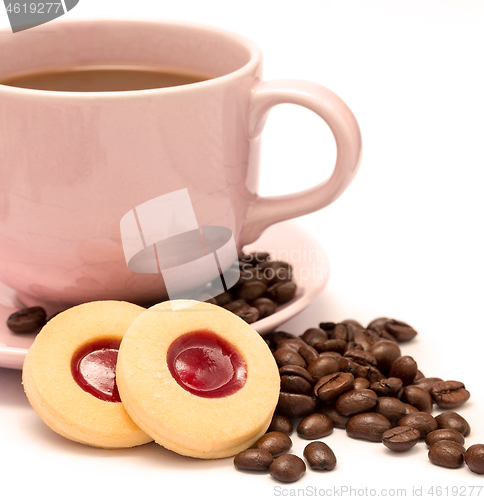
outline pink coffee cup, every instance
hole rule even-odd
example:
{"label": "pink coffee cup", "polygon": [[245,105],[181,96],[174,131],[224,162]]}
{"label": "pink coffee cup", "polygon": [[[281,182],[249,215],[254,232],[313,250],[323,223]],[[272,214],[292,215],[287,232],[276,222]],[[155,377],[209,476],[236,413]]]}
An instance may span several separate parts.
{"label": "pink coffee cup", "polygon": [[[17,291],[20,299],[27,305],[57,304],[67,306],[93,300],[112,299],[143,303],[166,297],[166,286],[160,273],[136,273],[128,268],[123,250],[119,221],[132,209],[161,195],[187,189],[199,226],[220,226],[231,229],[237,250],[257,239],[269,225],[318,210],[335,201],[352,181],[358,169],[361,152],[361,133],[352,112],[334,93],[319,84],[298,80],[262,81],[261,51],[251,42],[238,35],[214,28],[174,23],[98,20],[94,21],[54,21],[46,32],[42,26],[21,33],[0,32],[0,81],[18,74],[87,65],[157,66],[206,75],[211,79],[177,87],[143,90],[99,92],[67,92],[19,88],[0,84],[0,280]],[[300,193],[268,198],[258,196],[260,136],[270,108],[281,103],[299,104],[317,113],[329,126],[336,141],[337,155],[333,173],[326,181]]]}

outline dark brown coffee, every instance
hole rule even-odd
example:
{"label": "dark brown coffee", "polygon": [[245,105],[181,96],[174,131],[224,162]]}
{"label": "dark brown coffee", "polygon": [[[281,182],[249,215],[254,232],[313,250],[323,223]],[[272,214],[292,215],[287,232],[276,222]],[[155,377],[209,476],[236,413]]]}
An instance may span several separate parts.
{"label": "dark brown coffee", "polygon": [[95,92],[141,90],[170,87],[200,82],[209,79],[205,76],[153,67],[133,66],[77,66],[63,69],[30,73],[11,77],[0,81],[1,84],[16,87],[39,90],[79,92]]}

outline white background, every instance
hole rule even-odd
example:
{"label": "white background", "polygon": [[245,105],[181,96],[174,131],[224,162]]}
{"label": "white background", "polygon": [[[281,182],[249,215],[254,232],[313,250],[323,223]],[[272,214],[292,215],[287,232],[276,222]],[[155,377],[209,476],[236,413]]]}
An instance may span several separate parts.
{"label": "white background", "polygon": [[[464,381],[473,396],[459,411],[470,421],[473,430],[466,445],[484,442],[484,386],[482,379],[484,248],[482,233],[484,166],[484,0],[360,0],[258,0],[228,1],[82,0],[65,18],[139,18],[193,21],[233,30],[254,40],[263,49],[266,79],[299,78],[318,81],[339,94],[353,110],[362,129],[364,151],[360,171],[347,192],[329,208],[298,220],[320,240],[332,263],[329,285],[311,306],[282,328],[298,334],[322,321],[336,321],[352,317],[364,323],[380,315],[406,320],[420,332],[416,340],[402,347],[403,353],[414,356],[425,375]],[[180,457],[153,444],[131,450],[111,451],[95,449],[67,441],[50,431],[39,419],[23,395],[20,371],[0,369],[0,487],[4,496],[13,485],[18,499],[50,494],[50,498],[272,498],[279,493],[319,494],[344,486],[360,489],[407,488],[407,497],[412,497],[412,487],[422,487],[423,498],[431,485],[450,488],[484,484],[483,478],[465,468],[450,470],[434,466],[427,460],[427,447],[422,443],[407,454],[396,456],[379,444],[352,440],[341,429],[324,439],[336,453],[339,466],[330,473],[307,472],[301,481],[285,486],[265,475],[235,472],[231,460],[204,461]],[[280,194],[309,187],[329,175],[334,157],[334,143],[325,125],[311,112],[288,105],[273,110],[264,133],[261,181],[261,194]],[[294,436],[294,452],[301,456],[305,443]],[[0,27],[8,28],[8,17],[0,4]],[[460,489],[458,493],[470,496],[471,489]]]}

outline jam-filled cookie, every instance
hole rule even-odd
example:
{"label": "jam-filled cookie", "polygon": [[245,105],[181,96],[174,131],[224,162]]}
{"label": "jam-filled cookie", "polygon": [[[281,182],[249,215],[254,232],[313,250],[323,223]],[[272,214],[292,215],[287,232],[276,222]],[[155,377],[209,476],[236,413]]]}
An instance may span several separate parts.
{"label": "jam-filled cookie", "polygon": [[134,320],[123,339],[120,347],[117,370],[118,387],[125,408],[135,422],[159,444],[180,454],[200,458],[218,458],[231,456],[251,446],[268,428],[279,397],[280,380],[277,366],[265,341],[244,321],[230,312],[218,306],[190,300],[180,301],[172,309],[171,302],[165,302],[149,308]]}
{"label": "jam-filled cookie", "polygon": [[130,418],[120,400],[115,378],[118,349],[123,336],[131,322],[146,309],[126,302],[110,301],[100,301],[83,304],[64,311],[50,320],[37,336],[26,357],[23,368],[23,385],[29,401],[44,422],[56,432],[71,440],[101,448],[120,448],[136,446],[152,441]]}

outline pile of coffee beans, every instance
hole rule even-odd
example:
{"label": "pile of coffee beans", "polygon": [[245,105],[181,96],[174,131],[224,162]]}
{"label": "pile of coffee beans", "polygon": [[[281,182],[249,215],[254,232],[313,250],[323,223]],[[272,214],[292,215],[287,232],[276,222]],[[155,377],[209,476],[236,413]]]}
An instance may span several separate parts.
{"label": "pile of coffee beans", "polygon": [[[436,377],[425,377],[412,357],[402,354],[399,344],[413,339],[417,334],[416,330],[405,322],[383,317],[374,320],[365,327],[355,320],[346,320],[339,323],[321,323],[318,328],[309,328],[300,337],[279,330],[264,337],[279,367],[281,386],[279,401],[268,432],[251,449],[236,456],[234,463],[238,469],[250,469],[259,449],[265,451],[264,467],[256,470],[267,470],[274,478],[287,482],[297,481],[303,474],[300,457],[297,461],[294,455],[284,455],[284,474],[279,473],[279,466],[275,464],[280,452],[284,454],[290,449],[290,437],[296,419],[301,419],[297,426],[297,433],[302,439],[317,440],[332,433],[334,427],[344,429],[349,437],[381,443],[389,449],[398,453],[405,452],[424,440],[429,448],[428,456],[431,463],[448,468],[458,468],[465,462],[471,471],[482,474],[484,470],[484,444],[476,444],[465,450],[465,438],[470,432],[470,426],[464,418],[453,410],[467,401],[471,395],[463,383],[455,380],[446,381]],[[331,470],[336,466],[336,459],[332,450],[324,442],[316,441],[306,447],[304,457],[311,468]],[[265,446],[265,438],[271,440],[278,439],[282,443],[279,452]],[[434,417],[431,413],[435,405],[445,411]]]}
{"label": "pile of coffee beans", "polygon": [[[252,323],[273,314],[279,305],[286,303],[293,299],[297,290],[297,286],[293,279],[293,268],[288,262],[271,260],[269,252],[258,252],[242,254],[238,262],[239,270],[235,269],[231,272],[239,273],[238,281],[230,290],[205,301],[224,307],[247,322]],[[223,274],[228,277],[230,269]]]}
{"label": "pile of coffee beans", "polygon": [[[201,293],[196,299],[218,305],[227,309],[250,324],[271,315],[276,311],[278,306],[293,299],[297,290],[297,286],[293,279],[293,268],[288,262],[271,260],[269,252],[258,252],[242,254],[235,266],[239,268],[229,269],[223,275],[227,277],[232,273],[236,273],[239,277],[235,285],[228,291],[219,294],[214,298],[210,295]],[[39,306],[18,310],[7,319],[7,326],[13,333],[34,333],[44,326],[47,320],[45,310]]]}

